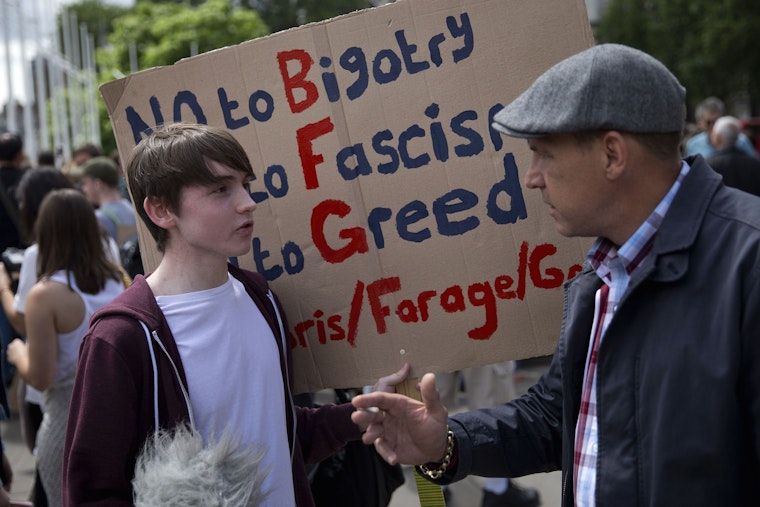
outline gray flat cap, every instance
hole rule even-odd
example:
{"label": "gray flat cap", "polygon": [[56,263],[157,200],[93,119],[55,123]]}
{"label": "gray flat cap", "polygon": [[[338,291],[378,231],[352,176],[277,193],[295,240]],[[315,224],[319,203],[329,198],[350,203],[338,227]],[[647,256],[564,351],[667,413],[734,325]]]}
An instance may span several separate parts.
{"label": "gray flat cap", "polygon": [[686,116],[685,89],[671,72],[660,62],[644,52],[618,44],[602,44],[587,49],[556,64],[542,75],[521,95],[495,115],[493,127],[509,136],[521,138],[539,137],[556,133],[572,133],[593,130],[615,130],[632,133],[665,133],[682,131]]}

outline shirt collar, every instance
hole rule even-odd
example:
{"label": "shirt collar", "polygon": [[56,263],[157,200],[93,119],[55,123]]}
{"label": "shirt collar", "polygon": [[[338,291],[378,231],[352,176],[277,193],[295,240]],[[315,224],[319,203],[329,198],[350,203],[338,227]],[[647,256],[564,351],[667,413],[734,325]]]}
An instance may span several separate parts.
{"label": "shirt collar", "polygon": [[609,264],[615,259],[619,259],[629,276],[641,263],[650,251],[655,236],[666,214],[679,190],[683,180],[690,170],[690,165],[682,161],[681,169],[677,178],[665,196],[650,215],[624,244],[618,248],[612,241],[601,236],[597,239],[587,255],[587,259],[600,278],[604,279],[610,273]]}

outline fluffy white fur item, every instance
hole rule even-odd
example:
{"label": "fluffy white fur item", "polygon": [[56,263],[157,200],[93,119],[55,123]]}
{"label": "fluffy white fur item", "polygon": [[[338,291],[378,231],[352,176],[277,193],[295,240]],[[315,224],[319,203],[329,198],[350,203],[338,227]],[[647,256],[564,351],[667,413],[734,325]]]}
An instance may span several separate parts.
{"label": "fluffy white fur item", "polygon": [[162,432],[147,441],[138,457],[133,481],[134,503],[135,507],[257,507],[264,499],[267,493],[261,489],[268,470],[259,469],[266,450],[240,448],[232,438],[226,435],[217,442],[204,446],[202,436],[196,431],[186,426],[181,426],[170,432]]}

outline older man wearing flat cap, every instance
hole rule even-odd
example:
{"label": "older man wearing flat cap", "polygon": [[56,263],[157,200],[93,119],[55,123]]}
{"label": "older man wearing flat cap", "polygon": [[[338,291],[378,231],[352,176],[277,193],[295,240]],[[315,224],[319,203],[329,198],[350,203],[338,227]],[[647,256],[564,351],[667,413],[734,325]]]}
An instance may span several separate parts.
{"label": "older man wearing flat cap", "polygon": [[532,86],[495,116],[494,127],[509,136],[526,139],[533,153],[524,184],[540,191],[561,235],[597,237],[581,273],[565,285],[566,301],[558,345],[549,370],[525,396],[504,405],[447,417],[430,373],[421,378],[422,403],[398,395],[375,393],[353,399],[358,408],[379,407],[379,411],[357,410],[353,420],[370,425],[363,438],[389,460],[418,465],[421,474],[442,485],[472,475],[513,477],[562,469],[562,505],[603,506],[760,506],[760,199],[725,186],[700,155],[681,160],[678,149],[685,118],[685,90],[667,68],[646,53],[624,46],[605,43],[586,50],[551,67]]}

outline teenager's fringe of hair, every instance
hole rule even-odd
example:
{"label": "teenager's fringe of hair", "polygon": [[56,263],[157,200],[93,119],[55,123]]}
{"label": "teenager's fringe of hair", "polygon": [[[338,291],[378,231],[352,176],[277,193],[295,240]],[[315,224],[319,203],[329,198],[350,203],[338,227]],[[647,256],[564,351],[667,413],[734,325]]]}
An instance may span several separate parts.
{"label": "teenager's fringe of hair", "polygon": [[226,434],[218,442],[204,446],[202,436],[196,431],[186,426],[180,426],[169,432],[165,431],[147,440],[138,458],[133,481],[134,503],[136,507],[258,507],[268,494],[261,488],[268,471],[260,469],[265,449],[256,450],[239,447],[236,441]]}

